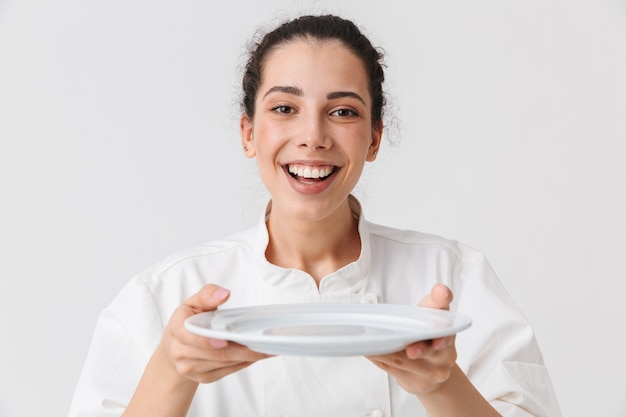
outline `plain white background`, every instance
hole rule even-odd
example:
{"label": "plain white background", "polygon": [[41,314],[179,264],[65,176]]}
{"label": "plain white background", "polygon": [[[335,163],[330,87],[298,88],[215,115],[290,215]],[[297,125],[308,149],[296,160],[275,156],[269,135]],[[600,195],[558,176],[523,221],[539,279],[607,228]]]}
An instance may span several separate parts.
{"label": "plain white background", "polygon": [[242,158],[237,127],[240,65],[247,41],[257,28],[303,12],[331,12],[355,19],[388,54],[389,140],[375,163],[369,165],[356,191],[371,221],[438,234],[463,241],[485,252],[502,280],[535,327],[565,417],[626,416],[625,338],[626,166],[626,2],[614,0],[442,1],[269,1],[194,1],[114,0],[103,2],[2,0],[0,4],[0,248],[2,274],[0,288],[0,417],[65,416],[98,314],[131,276],[173,252],[238,230],[254,221],[267,198],[252,161]]}

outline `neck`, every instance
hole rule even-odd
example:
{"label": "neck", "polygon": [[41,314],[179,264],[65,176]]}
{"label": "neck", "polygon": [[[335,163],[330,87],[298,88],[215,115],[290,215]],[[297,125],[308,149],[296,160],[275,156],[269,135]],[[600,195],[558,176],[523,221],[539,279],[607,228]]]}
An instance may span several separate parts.
{"label": "neck", "polygon": [[306,221],[290,218],[272,210],[268,222],[269,242],[266,252],[266,256],[269,262],[285,268],[295,268],[306,272],[311,275],[319,286],[323,277],[358,259],[361,248],[361,244],[358,229],[358,220],[354,218],[347,202],[343,205],[330,216],[321,220],[311,221]]}

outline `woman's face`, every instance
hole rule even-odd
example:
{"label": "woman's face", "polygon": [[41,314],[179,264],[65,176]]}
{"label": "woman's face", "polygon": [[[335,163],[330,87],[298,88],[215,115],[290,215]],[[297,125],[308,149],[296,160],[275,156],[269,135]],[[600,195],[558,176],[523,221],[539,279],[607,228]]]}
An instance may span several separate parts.
{"label": "woman's face", "polygon": [[256,113],[252,121],[244,114],[241,120],[242,142],[248,157],[256,157],[260,175],[272,198],[272,213],[278,213],[302,220],[316,221],[328,218],[347,202],[347,197],[357,183],[362,171],[365,161],[373,161],[380,144],[382,125],[372,128],[371,105],[367,75],[360,59],[338,41],[293,40],[276,48],[267,56],[256,100]]}

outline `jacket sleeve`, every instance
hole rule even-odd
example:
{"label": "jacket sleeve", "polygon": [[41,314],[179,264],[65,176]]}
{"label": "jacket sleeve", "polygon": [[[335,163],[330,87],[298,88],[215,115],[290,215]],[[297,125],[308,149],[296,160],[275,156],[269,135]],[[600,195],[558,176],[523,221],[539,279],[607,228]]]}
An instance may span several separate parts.
{"label": "jacket sleeve", "polygon": [[149,290],[139,278],[133,278],[103,312],[99,316],[89,349],[70,408],[69,417],[106,417],[121,416],[136,388],[148,361],[161,338],[163,331],[162,321]]}
{"label": "jacket sleeve", "polygon": [[458,298],[458,311],[466,314],[472,318],[472,326],[457,336],[458,363],[483,396],[505,417],[561,417],[561,412],[551,382],[532,328],[503,287],[483,255],[464,265],[461,290],[454,295]]}

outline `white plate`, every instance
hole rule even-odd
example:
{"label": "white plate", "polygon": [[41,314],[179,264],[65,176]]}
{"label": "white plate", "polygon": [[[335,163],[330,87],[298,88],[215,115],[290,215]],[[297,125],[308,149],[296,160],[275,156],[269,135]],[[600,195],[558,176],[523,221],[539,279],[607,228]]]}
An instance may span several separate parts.
{"label": "white plate", "polygon": [[399,351],[414,342],[451,335],[470,327],[471,320],[461,314],[423,307],[389,304],[314,303],[310,304],[282,304],[223,309],[198,314],[188,318],[184,325],[189,331],[202,336],[232,341],[248,346],[251,350],[273,355],[336,356],[376,355]]}

